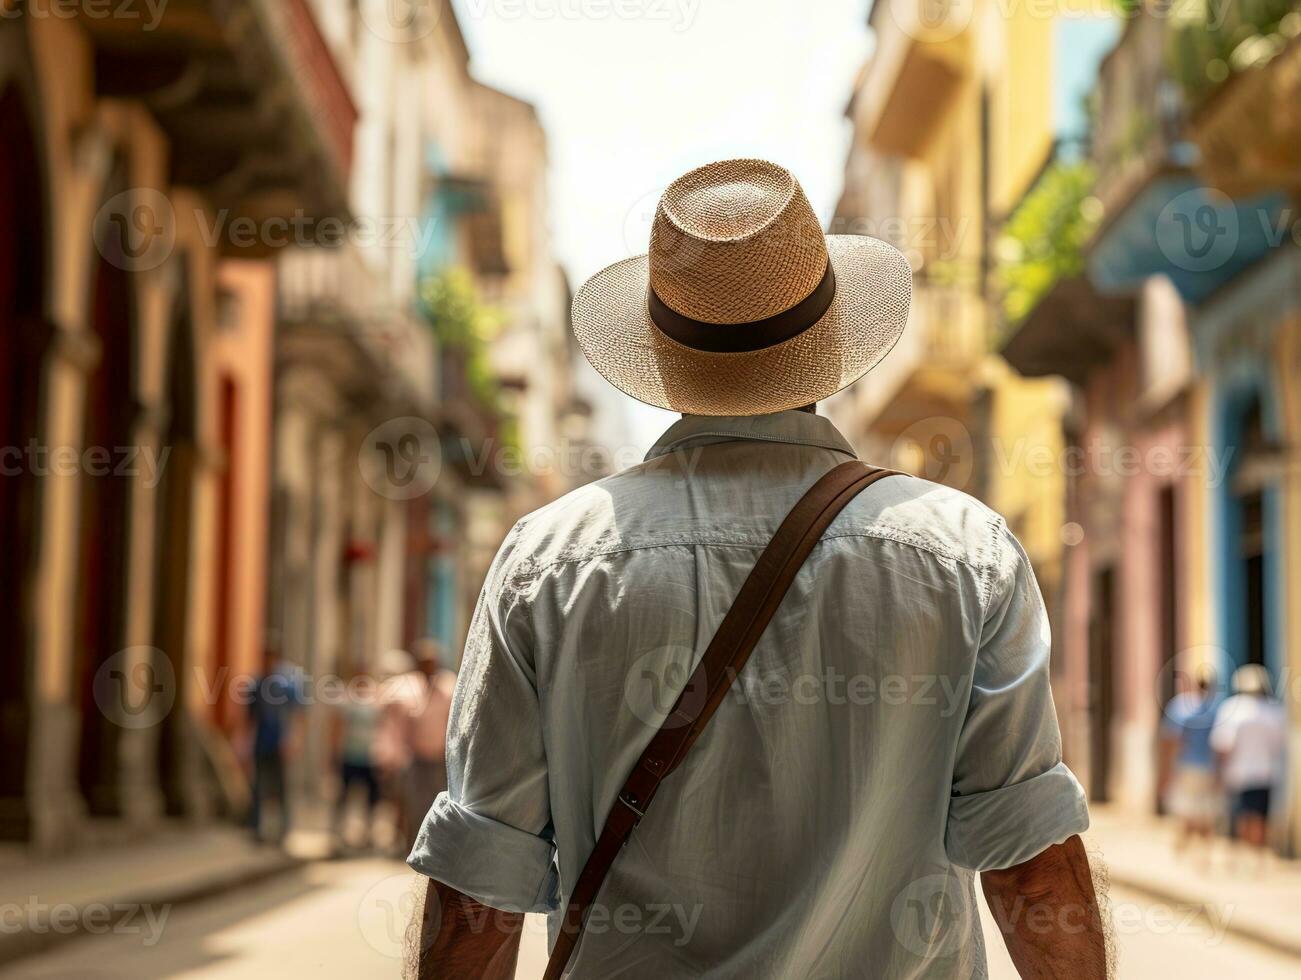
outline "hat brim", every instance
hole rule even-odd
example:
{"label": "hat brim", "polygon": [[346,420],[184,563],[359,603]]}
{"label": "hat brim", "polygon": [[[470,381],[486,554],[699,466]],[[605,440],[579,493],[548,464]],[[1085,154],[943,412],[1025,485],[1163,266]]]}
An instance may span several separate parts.
{"label": "hat brim", "polygon": [[813,325],[787,341],[755,351],[721,353],[701,351],[680,344],[659,330],[651,319],[647,299],[649,284],[648,257],[644,255],[620,261],[596,274],[579,289],[572,306],[573,329],[585,357],[606,380],[633,398],[654,406],[686,414],[748,416],[786,410],[817,402],[854,383],[890,352],[907,323],[912,293],[912,274],[904,255],[887,243],[867,236],[833,235],[825,239],[836,278],[836,296],[825,314]]}

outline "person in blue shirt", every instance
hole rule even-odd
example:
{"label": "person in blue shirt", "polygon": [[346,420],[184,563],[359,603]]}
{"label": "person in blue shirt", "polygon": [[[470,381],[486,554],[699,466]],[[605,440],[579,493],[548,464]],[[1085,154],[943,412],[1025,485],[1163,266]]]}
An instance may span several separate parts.
{"label": "person in blue shirt", "polygon": [[1161,794],[1165,810],[1180,821],[1180,833],[1175,846],[1181,850],[1198,839],[1208,843],[1224,810],[1224,800],[1217,773],[1215,754],[1211,744],[1211,733],[1221,700],[1211,667],[1204,667],[1195,674],[1193,689],[1178,694],[1166,704],[1161,730]]}
{"label": "person in blue shirt", "polygon": [[298,668],[268,650],[263,673],[250,693],[249,714],[253,735],[253,776],[249,824],[254,837],[260,841],[264,839],[262,825],[266,803],[272,802],[278,813],[277,841],[283,844],[290,825],[290,810],[286,773],[297,746],[295,721],[303,702],[303,683]]}

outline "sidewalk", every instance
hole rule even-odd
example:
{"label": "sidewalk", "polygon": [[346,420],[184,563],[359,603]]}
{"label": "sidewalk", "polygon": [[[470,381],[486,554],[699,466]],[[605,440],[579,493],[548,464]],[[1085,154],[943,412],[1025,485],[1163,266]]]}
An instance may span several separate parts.
{"label": "sidewalk", "polygon": [[170,906],[203,898],[252,883],[298,866],[307,856],[253,843],[245,831],[227,824],[197,828],[169,827],[147,841],[93,848],[86,845],[60,857],[34,857],[16,849],[0,853],[0,966],[43,950],[81,934],[146,928],[170,912]]}
{"label": "sidewalk", "polygon": [[1113,882],[1184,908],[1197,907],[1218,927],[1301,958],[1301,862],[1273,859],[1264,873],[1226,867],[1223,839],[1214,844],[1214,863],[1207,869],[1187,854],[1176,854],[1173,849],[1175,827],[1168,820],[1119,813],[1102,804],[1090,807],[1092,826],[1085,839],[1090,848],[1100,848]]}

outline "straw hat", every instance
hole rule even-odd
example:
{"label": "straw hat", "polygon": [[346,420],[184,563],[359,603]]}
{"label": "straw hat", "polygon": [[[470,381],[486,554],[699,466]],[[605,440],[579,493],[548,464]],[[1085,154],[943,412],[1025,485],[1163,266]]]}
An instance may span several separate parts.
{"label": "straw hat", "polygon": [[596,274],[580,288],[573,304],[573,328],[586,357],[607,380],[636,399],[661,408],[697,415],[756,415],[800,407],[818,401],[851,384],[881,360],[899,338],[908,317],[913,279],[906,259],[891,245],[867,236],[825,235],[798,181],[786,170],[768,161],[745,159],[712,163],[685,174],[667,187],[657,207],[648,254],[624,260]]}

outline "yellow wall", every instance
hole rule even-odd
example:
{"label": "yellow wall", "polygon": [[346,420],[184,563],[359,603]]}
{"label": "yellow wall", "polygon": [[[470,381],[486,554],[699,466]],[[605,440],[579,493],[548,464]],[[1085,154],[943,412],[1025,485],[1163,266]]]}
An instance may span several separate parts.
{"label": "yellow wall", "polygon": [[[1284,617],[1284,646],[1288,653],[1280,677],[1283,687],[1277,693],[1288,705],[1291,724],[1288,780],[1294,786],[1301,784],[1301,711],[1296,710],[1301,700],[1301,608],[1301,469],[1292,464],[1283,480],[1283,523],[1285,538],[1282,549],[1284,555],[1283,588],[1287,613]],[[1301,317],[1295,315],[1279,328],[1276,387],[1280,395],[1284,446],[1295,447],[1301,440],[1301,386],[1295,382],[1301,375]],[[1301,807],[1293,806],[1291,824],[1287,829],[1291,854],[1301,850]]]}
{"label": "yellow wall", "polygon": [[994,161],[991,184],[992,203],[995,213],[1006,213],[1020,197],[1047,156],[1053,139],[1052,90],[1055,18],[1041,16],[1039,4],[1015,4],[1008,9],[1002,49],[1002,64],[993,68],[991,123]]}
{"label": "yellow wall", "polygon": [[[1061,465],[1063,446],[1061,419],[1067,404],[1066,386],[1057,379],[1023,379],[996,355],[984,367],[986,384],[992,389],[990,429],[993,456],[989,461],[989,504],[1005,516],[1016,530],[1039,573],[1046,592],[1057,587],[1062,547],[1061,531],[1064,520],[1065,478]],[[1044,5],[1028,4],[1005,5],[993,3],[987,12],[994,25],[982,47],[990,94],[990,203],[994,216],[1006,214],[1025,191],[1049,153],[1054,135],[1052,98],[1056,17],[1044,16]]]}

